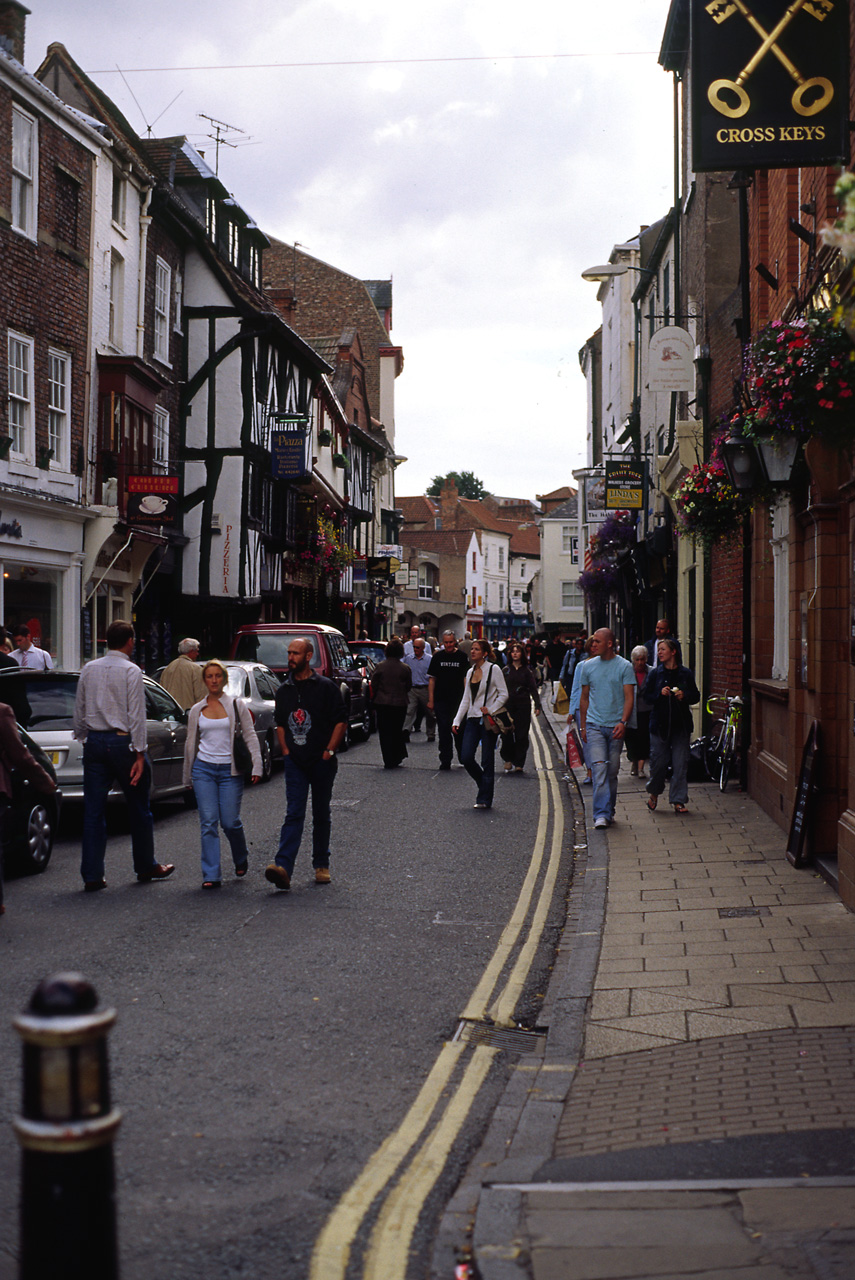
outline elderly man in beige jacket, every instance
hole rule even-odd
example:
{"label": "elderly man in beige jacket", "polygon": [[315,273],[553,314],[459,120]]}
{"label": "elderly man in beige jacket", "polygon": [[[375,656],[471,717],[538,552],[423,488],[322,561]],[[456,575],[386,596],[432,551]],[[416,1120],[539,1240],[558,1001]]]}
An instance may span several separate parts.
{"label": "elderly man in beige jacket", "polygon": [[206,696],[207,692],[201,669],[197,664],[200,650],[200,642],[193,638],[185,638],[178,645],[179,656],[165,668],[160,678],[160,682],[185,711]]}

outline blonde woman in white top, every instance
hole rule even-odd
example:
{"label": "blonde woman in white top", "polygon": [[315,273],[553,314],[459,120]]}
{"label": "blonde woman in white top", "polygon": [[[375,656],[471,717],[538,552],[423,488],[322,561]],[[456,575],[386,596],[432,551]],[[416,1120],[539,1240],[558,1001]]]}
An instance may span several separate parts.
{"label": "blonde woman in white top", "polygon": [[[463,697],[453,723],[453,733],[462,735],[460,750],[460,761],[479,787],[473,808],[488,809],[492,806],[494,784],[495,752],[498,735],[488,727],[489,717],[504,706],[507,700],[507,688],[501,668],[489,660],[491,653],[489,644],[483,640],[474,640],[471,646],[469,657],[472,665],[468,674]],[[476,759],[479,744],[481,748],[481,764]]]}
{"label": "blonde woman in white top", "polygon": [[204,890],[218,888],[221,884],[219,826],[230,844],[237,877],[245,877],[248,867],[248,854],[245,835],[240,816],[244,779],[234,760],[235,727],[237,722],[252,759],[252,784],[257,783],[262,773],[262,762],[250,712],[244,700],[225,693],[228,671],[219,660],[210,660],[205,666],[202,673],[208,692],[206,697],[194,705],[189,712],[184,767],[184,785],[192,786],[197,800],[201,831],[201,858]]}

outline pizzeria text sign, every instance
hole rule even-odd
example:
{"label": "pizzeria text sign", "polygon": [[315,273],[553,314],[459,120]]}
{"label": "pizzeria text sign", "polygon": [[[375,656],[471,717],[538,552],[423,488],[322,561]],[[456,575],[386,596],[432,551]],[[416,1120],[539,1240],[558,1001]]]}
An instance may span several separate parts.
{"label": "pizzeria text sign", "polygon": [[693,164],[696,171],[825,165],[848,159],[849,79],[849,0],[691,0],[691,45]]}
{"label": "pizzeria text sign", "polygon": [[605,468],[606,507],[610,510],[639,510],[643,508],[644,481],[645,480],[644,463],[617,461],[606,461]]}

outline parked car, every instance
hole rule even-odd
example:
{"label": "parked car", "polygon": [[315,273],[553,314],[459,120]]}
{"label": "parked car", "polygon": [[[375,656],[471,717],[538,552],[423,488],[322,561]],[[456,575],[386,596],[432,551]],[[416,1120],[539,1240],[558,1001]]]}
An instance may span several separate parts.
{"label": "parked car", "polygon": [[[13,791],[10,805],[5,816],[2,835],[5,871],[23,874],[36,874],[44,871],[50,859],[58,822],[63,793],[59,789],[52,795],[46,795],[36,790],[28,779],[16,768],[11,774]],[[56,781],[56,772],[50,759],[36,741],[19,726],[22,740],[43,769]]]}
{"label": "parked car", "polygon": [[[271,775],[274,760],[281,759],[281,750],[275,730],[274,707],[275,692],[280,682],[273,672],[261,663],[227,661],[223,663],[229,673],[225,691],[234,697],[240,697],[246,701],[257,733],[263,768],[262,780],[267,781]],[[166,668],[165,664],[155,671],[153,678],[159,683]],[[207,660],[198,660],[196,665],[203,669]]]}
{"label": "parked car", "polygon": [[314,646],[311,662],[314,670],[338,683],[344,698],[348,720],[348,731],[340,749],[346,749],[353,731],[367,739],[372,729],[369,685],[363,669],[357,663],[340,631],[327,625],[272,622],[246,625],[239,629],[232,646],[231,659],[264,664],[281,679],[288,672],[288,647],[295,638],[306,638]]}
{"label": "parked car", "polygon": [[385,643],[377,641],[356,640],[347,642],[357,661],[361,665],[360,659],[367,659],[369,666],[369,674],[373,667],[386,659],[386,647]]}
{"label": "parked car", "polygon": [[[22,679],[27,706],[17,708],[19,720],[32,738],[45,752],[54,768],[65,801],[78,801],[83,799],[83,745],[72,737],[72,717],[80,672],[54,670],[46,672],[24,670],[14,673],[3,668],[0,672],[0,701],[4,679]],[[144,677],[147,724],[148,752],[152,767],[151,799],[159,800],[184,793],[183,762],[187,716],[167,691],[149,677]],[[121,799],[121,791],[114,787],[108,798],[112,801]]]}

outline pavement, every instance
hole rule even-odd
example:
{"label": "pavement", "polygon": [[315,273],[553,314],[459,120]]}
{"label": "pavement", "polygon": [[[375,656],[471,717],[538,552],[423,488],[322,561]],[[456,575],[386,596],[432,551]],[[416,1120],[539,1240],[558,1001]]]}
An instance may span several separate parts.
{"label": "pavement", "polygon": [[[624,757],[615,822],[607,831],[594,830],[584,773],[564,770],[574,819],[574,873],[568,899],[568,917],[542,1012],[543,1048],[538,1058],[520,1057],[484,1142],[447,1211],[443,1232],[465,1232],[472,1245],[457,1251],[458,1275],[491,1280],[851,1280],[855,1275],[855,919],[813,868],[793,869],[784,853],[785,833],[732,783],[725,795],[713,784],[690,784],[689,814],[678,817],[663,796],[654,815],[647,811],[644,782],[631,777]],[[565,725],[549,715],[557,739],[563,744]]]}

